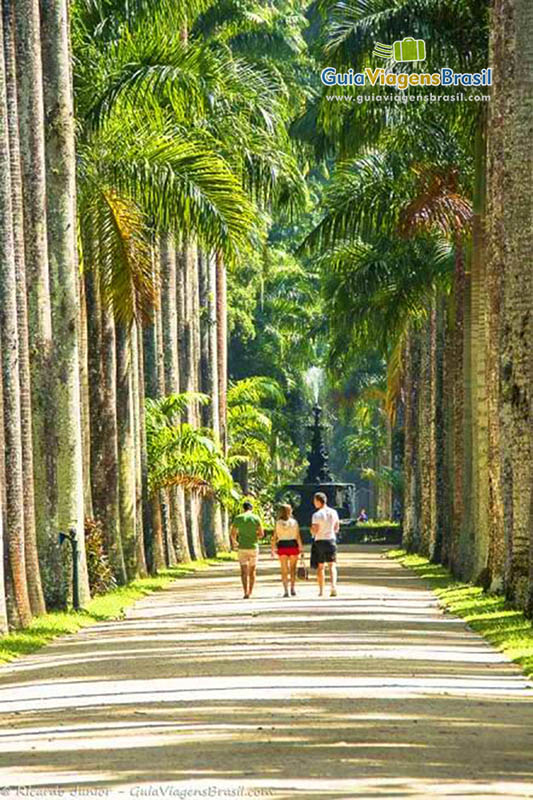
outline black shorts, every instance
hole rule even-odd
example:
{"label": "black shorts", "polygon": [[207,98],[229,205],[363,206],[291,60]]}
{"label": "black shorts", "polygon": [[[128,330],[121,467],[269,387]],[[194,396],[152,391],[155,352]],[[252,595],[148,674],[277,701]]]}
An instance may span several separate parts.
{"label": "black shorts", "polygon": [[330,540],[320,540],[313,542],[311,550],[311,567],[316,568],[318,564],[335,562],[337,550],[335,542]]}

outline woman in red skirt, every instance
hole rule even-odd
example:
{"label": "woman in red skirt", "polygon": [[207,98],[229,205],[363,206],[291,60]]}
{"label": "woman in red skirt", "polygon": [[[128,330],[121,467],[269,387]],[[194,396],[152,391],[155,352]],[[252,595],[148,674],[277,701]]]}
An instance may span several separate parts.
{"label": "woman in red skirt", "polygon": [[304,550],[298,523],[292,515],[292,509],[289,504],[285,504],[280,507],[271,543],[273,558],[277,554],[279,558],[281,571],[281,577],[284,589],[284,597],[289,597],[289,580],[290,582],[290,593],[293,597],[296,593],[295,586],[297,564],[299,555]]}

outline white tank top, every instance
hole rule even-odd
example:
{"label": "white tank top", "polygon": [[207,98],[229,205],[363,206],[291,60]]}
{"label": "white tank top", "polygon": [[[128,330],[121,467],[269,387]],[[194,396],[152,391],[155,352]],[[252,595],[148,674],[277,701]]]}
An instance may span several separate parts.
{"label": "white tank top", "polygon": [[277,520],[275,530],[278,541],[291,540],[295,540],[297,533],[297,521],[293,518],[286,520]]}

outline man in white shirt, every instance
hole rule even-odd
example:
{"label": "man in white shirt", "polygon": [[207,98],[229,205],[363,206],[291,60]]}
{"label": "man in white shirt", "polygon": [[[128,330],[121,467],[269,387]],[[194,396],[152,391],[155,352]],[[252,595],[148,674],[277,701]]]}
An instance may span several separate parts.
{"label": "man in white shirt", "polygon": [[312,517],[311,533],[313,537],[311,560],[311,566],[317,568],[317,577],[319,588],[319,596],[323,595],[325,580],[325,563],[329,566],[332,598],[337,595],[336,539],[340,527],[338,513],[327,505],[327,496],[321,492],[314,494],[313,503],[317,510]]}

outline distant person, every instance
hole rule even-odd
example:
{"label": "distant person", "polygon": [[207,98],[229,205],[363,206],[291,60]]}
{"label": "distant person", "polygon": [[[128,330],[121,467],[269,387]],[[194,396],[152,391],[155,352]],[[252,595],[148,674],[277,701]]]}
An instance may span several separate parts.
{"label": "distant person", "polygon": [[284,597],[289,597],[289,581],[290,583],[290,596],[296,596],[295,584],[297,564],[299,555],[304,551],[298,523],[292,515],[292,507],[288,504],[284,504],[280,507],[271,542],[272,553],[273,557],[277,554],[279,558],[282,582],[284,589]]}
{"label": "distant person", "polygon": [[244,592],[244,599],[250,599],[254,587],[258,555],[258,541],[263,538],[264,534],[260,518],[254,513],[252,504],[247,501],[243,503],[243,511],[234,518],[230,532],[231,540],[233,548],[238,550],[241,573],[241,579]]}
{"label": "distant person", "polygon": [[328,564],[331,584],[331,597],[337,596],[336,538],[340,527],[339,518],[336,510],[327,505],[327,496],[321,492],[314,494],[313,503],[317,511],[312,515],[311,533],[313,537],[313,542],[311,556],[311,566],[317,569],[317,577],[319,589],[319,596],[323,595],[325,580],[325,564]]}
{"label": "distant person", "polygon": [[365,509],[366,508],[361,508],[361,509],[357,518],[357,522],[361,522],[364,523],[368,522],[368,515]]}

